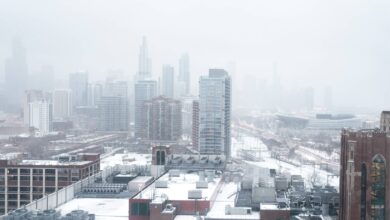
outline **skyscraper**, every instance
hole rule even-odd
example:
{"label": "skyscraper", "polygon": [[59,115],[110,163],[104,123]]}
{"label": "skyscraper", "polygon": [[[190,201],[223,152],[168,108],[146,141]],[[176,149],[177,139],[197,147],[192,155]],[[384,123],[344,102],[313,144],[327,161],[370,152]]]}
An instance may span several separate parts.
{"label": "skyscraper", "polygon": [[209,76],[203,76],[200,78],[199,91],[199,152],[202,154],[222,154],[229,158],[231,154],[230,143],[230,125],[231,121],[230,117],[231,109],[231,81],[227,72],[222,69],[209,69]]}
{"label": "skyscraper", "polygon": [[194,100],[192,106],[192,135],[191,140],[192,138],[192,145],[194,149],[199,149],[199,102],[198,100]]}
{"label": "skyscraper", "polygon": [[357,131],[343,130],[341,138],[341,151],[340,160],[341,164],[340,181],[340,210],[339,219],[348,220],[365,219],[386,220],[390,219],[390,207],[388,203],[390,199],[390,182],[388,177],[388,173],[390,156],[389,150],[390,146],[390,138],[387,132],[380,130],[363,130]]}
{"label": "skyscraper", "polygon": [[99,111],[99,130],[104,131],[128,131],[129,121],[129,108],[128,91],[128,87],[127,82],[121,81],[117,81],[113,82],[107,82],[103,95],[100,99],[98,103]]}
{"label": "skyscraper", "polygon": [[152,68],[152,62],[150,57],[149,56],[147,41],[147,38],[144,36],[142,39],[142,45],[140,46],[139,53],[139,61],[138,78],[139,80],[150,79],[152,76],[152,71],[151,66]]}
{"label": "skyscraper", "polygon": [[175,97],[174,96],[174,69],[172,66],[168,65],[164,65],[163,68],[162,75],[161,90],[162,88],[161,94],[166,97],[171,98]]}
{"label": "skyscraper", "polygon": [[190,82],[191,82],[190,76],[189,65],[189,58],[188,54],[184,54],[180,57],[179,62],[179,74],[178,78],[180,82],[184,82],[185,86],[185,94],[181,94],[181,95],[185,95],[190,94],[191,90],[191,86]]}
{"label": "skyscraper", "polygon": [[161,96],[152,99],[152,100],[144,102],[142,112],[142,129],[143,127],[142,137],[148,140],[169,141],[176,141],[180,139],[182,134],[182,127],[181,102],[173,99]]}
{"label": "skyscraper", "polygon": [[72,98],[71,91],[67,89],[57,89],[53,91],[53,118],[56,119],[65,119],[71,116],[72,112]]}
{"label": "skyscraper", "polygon": [[151,100],[153,98],[157,96],[157,82],[154,80],[139,80],[135,85],[134,97],[135,101],[134,108],[135,106],[135,137],[142,137],[142,110],[144,102],[145,101]]}
{"label": "skyscraper", "polygon": [[82,106],[87,106],[88,104],[88,73],[86,72],[77,72],[75,73],[71,73],[69,76],[69,88],[70,88],[72,92],[73,102],[73,107]]}
{"label": "skyscraper", "polygon": [[7,104],[7,110],[15,111],[21,106],[23,94],[27,87],[27,82],[28,74],[25,49],[22,44],[20,39],[16,38],[13,42],[12,51],[12,56],[6,60],[5,65],[5,90],[7,95],[5,96]]}

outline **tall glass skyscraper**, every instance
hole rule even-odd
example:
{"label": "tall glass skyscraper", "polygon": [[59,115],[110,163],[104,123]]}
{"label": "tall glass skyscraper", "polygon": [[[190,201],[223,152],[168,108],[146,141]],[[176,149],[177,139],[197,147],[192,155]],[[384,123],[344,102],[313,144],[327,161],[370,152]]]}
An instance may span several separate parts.
{"label": "tall glass skyscraper", "polygon": [[224,155],[229,159],[231,155],[230,127],[231,119],[231,81],[230,77],[226,71],[222,69],[209,69],[209,75],[200,77],[199,88],[199,150],[200,154],[219,154]]}

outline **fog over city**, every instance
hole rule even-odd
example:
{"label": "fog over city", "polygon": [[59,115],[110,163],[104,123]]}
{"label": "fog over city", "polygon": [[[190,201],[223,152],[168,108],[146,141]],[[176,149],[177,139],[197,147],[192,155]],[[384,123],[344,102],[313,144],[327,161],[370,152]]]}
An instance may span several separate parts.
{"label": "fog over city", "polygon": [[[190,71],[192,80],[191,91],[198,91],[197,82],[200,75],[207,73],[207,69],[212,67],[229,69],[229,65],[235,67],[231,74],[235,79],[233,93],[235,97],[245,94],[260,93],[254,87],[263,87],[267,84],[271,84],[275,64],[283,89],[287,92],[312,86],[315,90],[315,105],[320,106],[323,101],[323,90],[330,85],[332,89],[334,106],[346,111],[353,109],[360,109],[374,112],[389,106],[390,92],[387,83],[390,79],[389,67],[390,39],[390,21],[389,17],[390,3],[384,0],[372,2],[366,1],[242,1],[225,0],[205,1],[174,0],[161,1],[81,1],[5,0],[0,2],[0,75],[4,78],[4,60],[11,55],[13,38],[18,37],[25,48],[29,75],[33,75],[40,71],[42,66],[51,66],[54,70],[55,78],[66,80],[69,73],[87,69],[90,80],[104,80],[110,70],[120,72],[130,79],[137,73],[139,48],[143,36],[147,36],[150,56],[152,60],[152,76],[161,76],[162,64],[170,64],[177,68],[179,56],[184,53],[188,53],[191,60]],[[263,107],[262,100],[248,97],[255,106]]]}
{"label": "fog over city", "polygon": [[308,220],[390,220],[390,180],[389,176],[390,155],[390,1],[325,0],[0,0],[0,220],[30,219],[41,220]]}

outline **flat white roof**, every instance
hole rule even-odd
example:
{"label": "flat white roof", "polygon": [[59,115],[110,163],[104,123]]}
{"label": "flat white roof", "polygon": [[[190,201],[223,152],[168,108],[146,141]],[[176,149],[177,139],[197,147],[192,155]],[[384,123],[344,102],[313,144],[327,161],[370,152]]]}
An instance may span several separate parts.
{"label": "flat white roof", "polygon": [[74,199],[56,208],[56,210],[61,212],[62,215],[65,215],[69,213],[74,210],[82,210],[86,211],[90,214],[95,214],[96,220],[128,220],[129,208],[129,199],[114,199],[92,198],[77,198],[79,199]]}
{"label": "flat white roof", "polygon": [[40,166],[38,165],[45,166],[62,166],[79,165],[84,165],[89,163],[93,161],[73,161],[61,162],[57,160],[22,160],[22,161],[17,164],[20,165],[35,165]]}
{"label": "flat white roof", "polygon": [[235,183],[232,182],[228,183],[223,183],[223,184],[217,195],[216,199],[213,206],[212,206],[210,211],[207,215],[206,219],[239,219],[258,220],[259,218],[259,212],[252,211],[252,213],[248,215],[226,215],[225,212],[225,208],[228,204],[229,205],[234,208],[235,199],[237,195],[238,187],[239,186]]}
{"label": "flat white roof", "polygon": [[164,175],[155,181],[168,181],[168,188],[155,188],[155,182],[134,197],[136,199],[149,199],[153,200],[155,199],[159,199],[166,196],[170,200],[192,200],[188,198],[188,191],[193,190],[202,190],[202,199],[209,200],[215,191],[218,184],[222,179],[219,177],[215,177],[213,182],[208,183],[208,188],[204,189],[196,189],[196,182],[199,181],[199,177],[197,173],[181,173],[179,177],[169,177],[169,172]]}
{"label": "flat white roof", "polygon": [[120,153],[107,157],[101,160],[100,163],[101,168],[103,171],[105,167],[111,167],[117,165],[150,165],[151,163],[152,158],[151,154],[141,154],[135,153],[131,152],[133,153],[123,153],[125,154]]}

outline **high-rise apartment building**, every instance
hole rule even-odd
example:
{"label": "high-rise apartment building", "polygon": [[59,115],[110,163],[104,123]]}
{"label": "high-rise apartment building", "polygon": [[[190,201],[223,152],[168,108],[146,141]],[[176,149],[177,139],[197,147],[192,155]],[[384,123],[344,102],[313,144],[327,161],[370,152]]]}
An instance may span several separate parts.
{"label": "high-rise apartment building", "polygon": [[135,137],[138,138],[142,137],[142,132],[143,128],[142,121],[142,112],[143,106],[145,101],[151,100],[153,98],[157,96],[157,82],[154,80],[140,80],[135,84],[134,91],[134,98],[135,100],[134,105],[135,111],[134,109],[135,117]]}
{"label": "high-rise apartment building", "polygon": [[36,133],[38,133],[41,135],[45,135],[52,131],[52,121],[53,115],[52,110],[52,104],[48,101],[44,99],[42,99],[42,100],[30,102],[29,105],[29,127],[34,128]]}
{"label": "high-rise apartment building", "polygon": [[140,46],[139,53],[139,58],[138,75],[138,79],[141,80],[150,79],[152,76],[152,62],[150,57],[149,56],[147,40],[148,39],[144,36],[142,40],[142,45]]}
{"label": "high-rise apartment building", "polygon": [[230,144],[231,102],[231,81],[227,72],[222,69],[209,69],[209,75],[200,77],[199,88],[199,152],[202,154],[222,154],[229,158],[231,153]]}
{"label": "high-rise apartment building", "polygon": [[184,92],[186,93],[180,95],[186,95],[190,94],[191,90],[191,79],[189,67],[189,58],[188,54],[184,54],[180,57],[179,62],[179,74],[178,76],[179,82],[183,82],[185,87]]}
{"label": "high-rise apartment building", "polygon": [[192,144],[193,148],[198,150],[199,148],[199,102],[198,100],[194,100],[192,106]]}
{"label": "high-rise apartment building", "polygon": [[29,126],[30,122],[30,103],[35,101],[39,101],[43,99],[44,99],[44,95],[43,91],[39,90],[27,90],[24,92],[23,103],[23,114],[24,124],[27,126]]}
{"label": "high-rise apartment building", "polygon": [[99,113],[99,130],[104,131],[128,131],[129,123],[129,108],[128,91],[128,87],[127,82],[119,81],[117,82],[111,82],[106,84],[106,87],[103,93],[104,94],[100,99],[98,103]]}
{"label": "high-rise apartment building", "polygon": [[86,72],[77,72],[75,73],[71,73],[69,76],[69,88],[70,88],[72,92],[73,102],[73,107],[82,106],[87,106],[88,104],[88,73]]}
{"label": "high-rise apartment building", "polygon": [[343,130],[341,140],[341,153],[340,160],[341,164],[340,181],[340,210],[339,219],[348,220],[365,219],[370,220],[390,220],[390,206],[388,205],[390,200],[390,182],[388,176],[388,170],[390,158],[390,138],[387,131],[375,129],[376,130],[363,130],[357,131]]}
{"label": "high-rise apartment building", "polygon": [[63,156],[57,160],[26,160],[22,158],[4,158],[0,159],[0,214],[4,214],[10,211],[21,207],[48,194],[52,193],[80,180],[99,172],[100,168],[100,158],[98,154],[81,154],[75,155]]}
{"label": "high-rise apartment building", "polygon": [[143,130],[142,135],[143,138],[148,140],[165,141],[176,141],[180,139],[182,134],[182,123],[181,106],[181,102],[177,100],[172,99],[162,96],[151,99],[153,100],[144,102],[142,112],[142,125]]}
{"label": "high-rise apartment building", "polygon": [[164,65],[163,68],[162,73],[161,90],[161,94],[166,97],[170,98],[174,98],[174,90],[175,86],[174,81],[174,69],[172,66],[168,65]]}
{"label": "high-rise apartment building", "polygon": [[70,117],[72,113],[72,94],[70,90],[68,89],[57,89],[53,91],[53,118],[58,120],[66,119]]}

